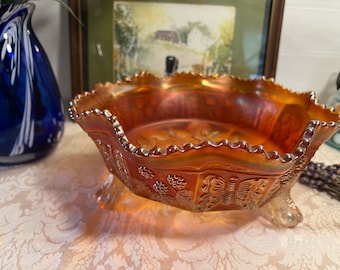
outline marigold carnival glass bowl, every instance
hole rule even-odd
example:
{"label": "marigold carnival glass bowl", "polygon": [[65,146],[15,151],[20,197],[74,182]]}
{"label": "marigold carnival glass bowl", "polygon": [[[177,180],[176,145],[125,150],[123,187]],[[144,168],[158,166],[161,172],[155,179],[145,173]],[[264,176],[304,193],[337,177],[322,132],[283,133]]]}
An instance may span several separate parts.
{"label": "marigold carnival glass bowl", "polygon": [[[322,143],[328,140],[340,127],[340,115],[332,109],[318,104],[312,93],[299,93],[288,90],[270,80],[261,79],[245,80],[227,76],[203,76],[185,73],[159,78],[147,73],[143,73],[123,82],[97,84],[92,92],[86,92],[74,98],[69,109],[70,115],[95,142],[110,172],[118,178],[134,193],[143,197],[177,207],[196,212],[206,211],[254,209],[267,204],[274,223],[287,227],[292,227],[302,221],[302,215],[290,196],[290,191],[302,171]],[[108,183],[97,194],[97,201],[102,208],[109,207],[115,191]]]}

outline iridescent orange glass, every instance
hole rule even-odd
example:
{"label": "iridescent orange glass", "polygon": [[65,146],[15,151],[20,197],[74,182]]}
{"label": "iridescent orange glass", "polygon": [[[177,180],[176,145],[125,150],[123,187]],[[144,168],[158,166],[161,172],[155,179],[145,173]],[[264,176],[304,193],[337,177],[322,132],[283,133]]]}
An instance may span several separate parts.
{"label": "iridescent orange glass", "polygon": [[[69,109],[71,116],[95,142],[110,172],[116,176],[134,193],[143,197],[188,210],[198,212],[205,211],[255,209],[267,204],[276,223],[283,226],[292,227],[302,221],[302,215],[290,196],[290,191],[302,171],[322,143],[328,140],[340,127],[340,114],[317,103],[312,93],[295,93],[269,80],[260,79],[244,80],[227,76],[203,76],[184,73],[162,78],[157,78],[147,73],[143,73],[123,82],[97,84],[92,92],[86,92],[73,100]],[[115,192],[110,183],[106,183],[97,194],[97,200],[101,207],[109,207]]]}

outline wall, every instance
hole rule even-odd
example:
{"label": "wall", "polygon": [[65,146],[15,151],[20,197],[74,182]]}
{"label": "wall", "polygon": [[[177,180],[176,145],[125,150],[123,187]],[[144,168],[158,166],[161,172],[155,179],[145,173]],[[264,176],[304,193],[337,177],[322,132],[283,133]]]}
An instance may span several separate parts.
{"label": "wall", "polygon": [[[328,98],[335,90],[335,81],[337,74],[340,70],[340,0],[286,0],[286,3],[278,61],[276,81],[280,83],[285,87],[300,91],[315,91],[320,102],[326,102]],[[54,1],[35,1],[37,8],[33,20],[34,28],[48,54],[57,78],[63,96],[65,100],[71,99],[69,49],[68,16],[67,10]]]}
{"label": "wall", "polygon": [[283,27],[282,25],[281,42],[279,52],[276,81],[293,90],[306,91],[315,91],[320,102],[325,103],[328,99],[335,91],[335,82],[337,75],[340,71],[340,0],[286,0]]}

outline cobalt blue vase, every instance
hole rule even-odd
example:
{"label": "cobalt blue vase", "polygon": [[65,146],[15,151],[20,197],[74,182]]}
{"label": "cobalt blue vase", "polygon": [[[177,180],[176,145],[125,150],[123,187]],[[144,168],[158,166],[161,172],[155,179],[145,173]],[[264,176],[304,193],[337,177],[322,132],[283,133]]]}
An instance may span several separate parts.
{"label": "cobalt blue vase", "polygon": [[44,157],[54,149],[60,140],[63,133],[64,123],[64,115],[62,101],[59,88],[46,53],[34,33],[31,23],[31,19],[35,5],[30,3],[14,4],[0,4],[0,127],[0,165],[9,164],[17,164],[35,160]]}

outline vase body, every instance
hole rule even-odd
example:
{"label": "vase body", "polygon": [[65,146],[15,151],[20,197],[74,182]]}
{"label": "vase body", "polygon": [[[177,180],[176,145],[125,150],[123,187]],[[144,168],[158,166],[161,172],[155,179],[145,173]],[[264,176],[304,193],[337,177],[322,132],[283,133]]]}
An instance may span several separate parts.
{"label": "vase body", "polygon": [[16,164],[31,161],[45,156],[53,150],[62,136],[64,124],[64,117],[62,101],[57,82],[46,54],[44,50],[33,31],[31,21],[34,5],[29,3],[23,4],[0,4],[0,120],[0,164]]}

